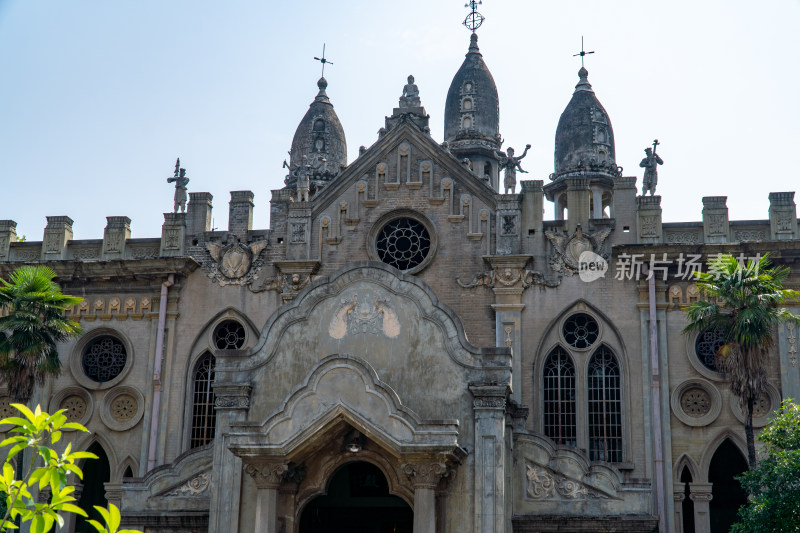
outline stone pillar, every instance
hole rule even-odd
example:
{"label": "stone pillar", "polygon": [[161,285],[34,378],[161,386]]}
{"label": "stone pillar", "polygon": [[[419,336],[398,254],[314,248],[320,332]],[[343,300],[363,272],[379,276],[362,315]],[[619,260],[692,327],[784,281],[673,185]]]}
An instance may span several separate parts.
{"label": "stone pillar", "polygon": [[118,508],[122,508],[122,483],[114,483],[106,482],[104,484],[105,492],[105,496],[109,504],[115,504]]}
{"label": "stone pillar", "polygon": [[0,220],[0,261],[5,261],[9,260],[11,243],[17,241],[17,236],[16,229],[17,223],[12,220]]}
{"label": "stone pillar", "polygon": [[416,463],[403,465],[402,470],[409,478],[414,488],[414,510],[413,531],[423,533],[436,533],[436,519],[435,490],[440,480],[447,472],[447,466],[442,463]]}
{"label": "stone pillar", "polygon": [[660,206],[661,196],[654,195],[652,196],[640,196],[636,198],[637,206],[637,227],[638,243],[643,244],[657,244],[662,242],[662,210]]}
{"label": "stone pillar", "polygon": [[703,207],[702,214],[703,218],[704,234],[704,241],[706,244],[713,243],[723,243],[728,242],[730,232],[729,227],[728,209],[726,203],[727,197],[723,196],[715,197],[702,197]]}
{"label": "stone pillar", "polygon": [[73,238],[72,219],[67,216],[47,216],[47,224],[44,233],[41,256],[41,260],[59,260],[65,258],[67,242]]}
{"label": "stone pillar", "polygon": [[130,224],[131,219],[125,216],[108,216],[107,219],[107,225],[104,231],[103,246],[102,251],[104,259],[124,259],[126,242],[131,236]]}
{"label": "stone pillar", "polygon": [[162,229],[160,252],[160,256],[180,256],[184,254],[184,245],[186,230],[186,213],[164,213],[164,222]]}
{"label": "stone pillar", "polygon": [[[778,326],[778,349],[780,357],[781,390],[783,398],[800,398],[800,326],[794,324],[790,322],[785,322]],[[792,307],[787,309],[794,314],[800,313],[800,307]]]}
{"label": "stone pillar", "polygon": [[675,533],[683,533],[682,503],[685,499],[685,495],[683,491],[677,491],[673,493],[674,507],[674,529]]}
{"label": "stone pillar", "polygon": [[252,191],[231,191],[231,198],[229,206],[229,214],[228,231],[237,235],[244,240],[248,231],[252,230],[253,217],[254,195]]}
{"label": "stone pillar", "polygon": [[592,218],[597,219],[602,219],[603,217],[602,195],[603,191],[595,187],[592,191],[592,203],[593,207],[592,212]]}
{"label": "stone pillar", "polygon": [[695,533],[710,533],[710,518],[709,503],[713,497],[712,494],[712,488],[713,484],[709,483],[689,483],[690,487],[690,499],[694,502],[695,528]]}
{"label": "stone pillar", "polygon": [[588,178],[572,177],[566,179],[567,183],[567,204],[568,208],[567,227],[567,232],[570,234],[576,231],[577,225],[583,225],[585,228],[590,216],[590,191]]}
{"label": "stone pillar", "polygon": [[506,506],[505,479],[506,458],[505,451],[505,412],[508,384],[495,382],[487,383],[471,382],[469,388],[474,397],[473,404],[475,423],[475,483],[473,513],[474,533],[494,533],[506,530],[505,512]]}
{"label": "stone pillar", "polygon": [[773,192],[769,194],[770,207],[769,205],[770,232],[772,240],[791,240],[798,238],[798,226],[796,209],[796,205],[794,201],[795,192]]}
{"label": "stone pillar", "polygon": [[[61,515],[64,519],[64,525],[56,530],[60,532],[71,532],[75,531],[77,515],[73,513],[65,513],[63,511]],[[80,499],[84,485],[80,483],[73,483],[74,490],[72,494],[76,501],[72,503],[76,504]]]}
{"label": "stone pillar", "polygon": [[306,260],[310,259],[311,242],[311,220],[312,210],[309,202],[297,202],[288,205],[288,217],[286,225],[286,255],[289,260]]}
{"label": "stone pillar", "polygon": [[521,219],[522,211],[518,195],[502,195],[500,200],[497,205],[496,232],[497,230],[496,245],[496,255],[508,255],[520,253],[521,241]]}
{"label": "stone pillar", "polygon": [[257,461],[246,465],[244,471],[253,477],[257,487],[255,525],[255,533],[278,533],[278,489],[288,470],[288,466],[285,462],[277,461]]}
{"label": "stone pillar", "polygon": [[635,237],[635,229],[637,224],[636,181],[636,177],[620,177],[614,179],[614,186],[610,212],[610,216],[616,221],[616,230],[614,234],[615,244],[633,244],[636,242]]}
{"label": "stone pillar", "polygon": [[541,235],[543,226],[543,205],[544,201],[543,184],[543,180],[529,180],[527,181],[521,181],[521,189],[523,197],[522,210],[522,223],[521,225],[524,236]]}
{"label": "stone pillar", "polygon": [[188,235],[197,235],[211,230],[212,214],[212,204],[213,196],[207,192],[200,192],[194,193],[190,192],[186,216],[187,228]]}

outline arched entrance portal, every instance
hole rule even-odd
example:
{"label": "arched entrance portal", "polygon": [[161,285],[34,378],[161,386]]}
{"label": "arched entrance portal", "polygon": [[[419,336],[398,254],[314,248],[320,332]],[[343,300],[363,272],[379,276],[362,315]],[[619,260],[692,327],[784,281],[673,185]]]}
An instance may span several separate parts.
{"label": "arched entrance portal", "polygon": [[411,533],[413,524],[413,512],[407,503],[400,498],[389,493],[387,481],[380,469],[370,463],[362,462],[354,462],[346,465],[339,469],[329,482],[326,495],[315,498],[303,510],[300,520],[299,533]]}
{"label": "arched entrance portal", "polygon": [[712,458],[709,468],[708,479],[713,484],[712,493],[713,497],[710,503],[710,533],[727,533],[733,523],[737,522],[737,512],[739,507],[747,503],[747,494],[735,478],[748,469],[747,463],[741,452],[730,440],[726,439],[719,447]]}

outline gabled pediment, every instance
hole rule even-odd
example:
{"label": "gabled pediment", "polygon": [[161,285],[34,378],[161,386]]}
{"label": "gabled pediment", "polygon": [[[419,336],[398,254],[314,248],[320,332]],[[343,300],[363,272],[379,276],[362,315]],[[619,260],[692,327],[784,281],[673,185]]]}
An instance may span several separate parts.
{"label": "gabled pediment", "polygon": [[427,194],[434,200],[443,199],[443,180],[446,187],[448,181],[455,190],[472,196],[494,212],[498,194],[480,178],[459,162],[456,157],[413,124],[405,121],[385,134],[346,168],[341,175],[312,199],[312,216],[317,216],[327,210],[351,189],[356,189],[358,195],[368,202],[391,196],[402,188],[418,189]]}

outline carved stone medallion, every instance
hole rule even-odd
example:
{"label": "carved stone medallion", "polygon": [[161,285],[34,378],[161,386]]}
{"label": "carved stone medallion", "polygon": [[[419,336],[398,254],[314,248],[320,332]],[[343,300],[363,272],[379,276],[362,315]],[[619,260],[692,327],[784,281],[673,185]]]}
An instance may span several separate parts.
{"label": "carved stone medallion", "polygon": [[80,422],[86,414],[87,406],[85,401],[80,395],[70,395],[64,399],[58,409],[64,409],[66,410],[64,414],[70,422]]}
{"label": "carved stone medallion", "polygon": [[114,419],[120,422],[125,422],[132,419],[138,413],[138,406],[135,398],[129,394],[122,394],[118,396],[111,402],[110,409],[111,414]]}
{"label": "carved stone medallion", "polygon": [[258,257],[267,244],[265,240],[247,245],[239,242],[223,246],[216,243],[207,243],[206,248],[210,254],[212,261],[204,263],[204,267],[209,271],[208,276],[223,285],[243,285],[250,284],[256,277],[263,263]]}
{"label": "carved stone medallion", "polygon": [[707,391],[699,387],[694,387],[685,391],[681,397],[681,407],[684,413],[694,418],[699,418],[704,416],[710,412],[712,403],[710,396]]}
{"label": "carved stone medallion", "polygon": [[609,227],[591,234],[582,232],[582,227],[579,225],[572,235],[559,231],[546,231],[545,234],[552,246],[552,251],[549,262],[552,270],[570,276],[579,272],[579,260],[581,253],[588,251],[594,252],[608,261],[608,255],[605,251],[605,241],[614,227]]}
{"label": "carved stone medallion", "polygon": [[400,331],[400,323],[396,314],[387,298],[374,297],[369,294],[361,298],[355,293],[351,299],[342,299],[339,306],[329,327],[329,335],[335,339],[340,339],[349,334],[353,335],[366,334],[379,335],[394,338],[398,336]]}

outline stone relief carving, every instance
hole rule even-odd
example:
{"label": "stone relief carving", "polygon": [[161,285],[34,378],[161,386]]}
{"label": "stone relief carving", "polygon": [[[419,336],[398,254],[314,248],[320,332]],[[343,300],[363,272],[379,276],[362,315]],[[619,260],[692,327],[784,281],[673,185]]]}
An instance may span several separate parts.
{"label": "stone relief carving", "polygon": [[704,416],[710,412],[712,403],[711,397],[707,391],[700,387],[693,387],[686,390],[681,397],[681,407],[684,413],[694,418],[699,418]]}
{"label": "stone relief carving", "polygon": [[145,316],[145,312],[151,312],[152,302],[149,297],[142,297],[139,301],[139,313],[136,312],[137,300],[134,296],[125,297],[124,301],[119,297],[114,296],[108,299],[108,304],[104,298],[96,298],[92,305],[86,300],[77,306],[68,311],[70,318],[78,321],[82,320],[91,321],[99,319],[102,320],[110,320],[112,317],[118,320],[126,320],[129,318],[133,320],[140,320]]}
{"label": "stone relief carving", "polygon": [[163,496],[196,497],[208,491],[212,479],[212,475],[209,471],[198,475],[172,490],[163,494]]}
{"label": "stone relief carving", "polygon": [[723,235],[724,231],[725,215],[721,214],[709,214],[708,217],[709,224],[708,225],[709,231],[709,235]]}
{"label": "stone relief carving", "polygon": [[552,246],[553,250],[549,260],[551,269],[564,275],[571,276],[577,273],[579,269],[578,261],[581,254],[586,251],[594,252],[607,261],[610,255],[605,251],[605,241],[614,228],[609,227],[591,234],[582,232],[582,228],[579,224],[575,232],[571,235],[557,230],[546,231],[545,234]]}
{"label": "stone relief carving", "polygon": [[641,217],[642,229],[642,237],[657,237],[657,225],[659,217],[656,215],[646,215]]}
{"label": "stone relief carving", "polygon": [[244,471],[253,478],[259,488],[277,488],[284,479],[289,469],[287,463],[263,463],[261,464],[248,464],[244,467]]}
{"label": "stone relief carving", "polygon": [[447,466],[443,463],[417,463],[413,464],[405,464],[401,467],[402,471],[406,474],[415,488],[428,488],[435,489],[441,478],[446,477],[448,473]]}
{"label": "stone relief carving", "polygon": [[754,230],[739,230],[734,232],[734,239],[737,241],[757,241],[757,242],[766,240],[767,236],[766,231]]}
{"label": "stone relief carving", "polygon": [[165,236],[165,249],[171,250],[180,248],[180,242],[181,232],[180,228],[167,228]]}
{"label": "stone relief carving", "polygon": [[65,413],[64,414],[69,422],[80,422],[85,416],[87,409],[87,405],[85,401],[81,396],[75,395],[70,395],[63,400],[59,406],[59,409],[64,409]]}
{"label": "stone relief carving", "polygon": [[777,231],[781,232],[786,231],[792,231],[792,219],[793,213],[786,211],[782,212],[776,213],[776,221]]}
{"label": "stone relief carving", "polygon": [[477,274],[469,283],[463,283],[460,278],[456,278],[456,282],[463,288],[471,288],[483,285],[492,288],[497,286],[510,287],[520,284],[524,290],[533,285],[539,285],[547,287],[556,287],[560,284],[560,280],[556,282],[550,282],[545,279],[543,274],[539,271],[534,270],[510,268],[503,268],[498,271],[492,270]]}
{"label": "stone relief carving", "polygon": [[788,354],[790,362],[793,367],[797,367],[798,363],[797,348],[797,338],[795,334],[796,325],[792,323],[787,323],[786,326],[787,330]]}
{"label": "stone relief carving", "polygon": [[306,238],[305,236],[306,232],[306,223],[291,223],[291,243],[306,243]]}
{"label": "stone relief carving", "polygon": [[667,233],[665,239],[666,243],[671,244],[696,244],[700,243],[700,235],[695,232],[674,232],[672,233]]}
{"label": "stone relief carving", "polygon": [[250,404],[250,398],[246,396],[215,396],[215,407],[220,408],[249,408]]}
{"label": "stone relief carving", "polygon": [[530,498],[546,500],[560,500],[607,499],[609,496],[579,481],[574,480],[545,468],[530,464],[526,464],[527,494]]}
{"label": "stone relief carving", "polygon": [[307,274],[289,273],[287,274],[279,274],[275,276],[257,279],[247,287],[253,292],[259,292],[273,290],[288,295],[293,295],[301,290],[317,277]]}
{"label": "stone relief carving", "polygon": [[335,339],[341,339],[348,334],[355,335],[364,334],[383,335],[389,338],[394,338],[398,336],[400,331],[400,325],[397,315],[391,306],[389,299],[377,297],[373,299],[372,295],[366,295],[360,302],[357,293],[350,299],[342,299],[332,321],[329,326],[329,335]]}
{"label": "stone relief carving", "polygon": [[490,408],[505,409],[506,405],[506,401],[504,397],[494,396],[481,396],[473,398],[473,408]]}
{"label": "stone relief carving", "polygon": [[255,279],[263,264],[263,260],[259,258],[261,252],[267,245],[267,241],[260,241],[247,245],[240,243],[235,243],[224,246],[217,243],[207,243],[206,248],[210,254],[212,260],[203,263],[203,268],[209,271],[208,277],[217,282],[222,286],[229,285],[249,285]]}

